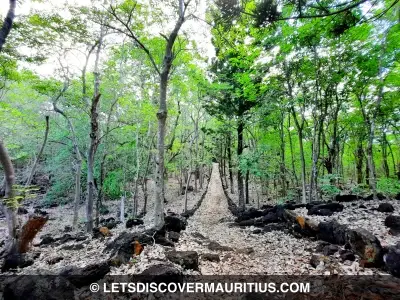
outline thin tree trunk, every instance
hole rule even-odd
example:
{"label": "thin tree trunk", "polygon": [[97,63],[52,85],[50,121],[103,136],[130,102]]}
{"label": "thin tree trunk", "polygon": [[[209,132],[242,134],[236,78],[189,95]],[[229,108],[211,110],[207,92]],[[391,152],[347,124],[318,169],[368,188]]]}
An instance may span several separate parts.
{"label": "thin tree trunk", "polygon": [[143,176],[143,181],[142,183],[144,200],[143,209],[141,214],[143,215],[147,213],[147,202],[148,198],[147,189],[147,176],[150,164],[151,158],[151,152],[149,149],[148,153],[148,157],[145,172]]}
{"label": "thin tree trunk", "polygon": [[227,177],[227,172],[226,168],[227,160],[227,146],[226,143],[224,148],[223,155],[223,175],[225,180],[226,186],[228,182]]}
{"label": "thin tree trunk", "polygon": [[364,154],[362,145],[362,141],[361,138],[360,138],[357,144],[357,149],[355,154],[356,160],[357,178],[357,184],[361,184],[363,180],[363,170],[362,172]]}
{"label": "thin tree trunk", "polygon": [[[2,140],[0,138],[0,162],[3,168],[5,175],[5,194],[4,199],[13,202],[12,198],[14,197],[14,191],[15,175],[14,170],[11,159],[6,149]],[[6,217],[7,224],[8,230],[8,236],[12,244],[15,244],[16,240],[17,219],[16,214],[16,207],[7,202],[4,206],[4,213]]]}
{"label": "thin tree trunk", "polygon": [[90,115],[90,122],[91,126],[90,137],[90,143],[87,158],[87,191],[86,210],[87,228],[87,232],[92,232],[93,228],[93,207],[95,190],[94,171],[94,162],[95,156],[98,146],[100,142],[99,137],[98,108],[100,97],[100,80],[99,65],[100,55],[101,49],[103,45],[104,32],[105,28],[104,25],[101,25],[101,30],[99,39],[97,47],[95,63],[94,70],[94,96],[91,104]]}
{"label": "thin tree trunk", "polygon": [[376,119],[380,110],[380,105],[383,99],[384,78],[383,74],[384,70],[383,63],[383,54],[386,48],[386,40],[388,32],[388,28],[384,33],[383,44],[381,50],[381,54],[379,58],[379,81],[378,98],[371,117],[365,118],[365,111],[364,114],[364,118],[366,122],[369,126],[367,150],[367,156],[369,168],[370,177],[369,181],[371,188],[373,192],[373,196],[374,200],[378,199],[377,195],[376,176],[373,148],[373,144],[375,136],[375,125]]}
{"label": "thin tree trunk", "polygon": [[388,144],[385,131],[382,134],[382,144],[381,142],[382,150],[382,165],[385,175],[386,178],[389,178],[390,176],[389,166],[388,161],[388,155],[387,146]]}
{"label": "thin tree trunk", "polygon": [[136,137],[136,164],[137,169],[136,173],[134,190],[133,201],[133,217],[135,218],[137,217],[138,209],[138,187],[140,171],[140,162],[139,143],[139,131],[137,128]]}
{"label": "thin tree trunk", "polygon": [[95,223],[96,227],[98,227],[99,226],[100,212],[103,200],[103,188],[105,177],[105,167],[106,159],[108,154],[109,153],[105,152],[102,157],[102,159],[100,163],[100,170],[98,188],[98,192],[96,204]]}
{"label": "thin tree trunk", "polygon": [[110,128],[111,118],[113,111],[119,99],[118,94],[115,94],[115,98],[110,107],[110,109],[107,117],[106,128],[105,132],[103,136],[105,140],[103,141],[104,147],[104,151],[100,164],[100,172],[98,186],[98,191],[96,203],[95,222],[96,227],[100,226],[99,225],[100,213],[100,209],[102,205],[104,194],[103,190],[103,186],[105,178],[105,174],[106,158],[107,158],[109,153],[107,149],[108,145],[108,141],[110,132]]}
{"label": "thin tree trunk", "polygon": [[192,172],[191,167],[190,169],[187,182],[186,181],[185,197],[185,201],[184,210],[185,214],[187,212],[188,196],[188,188],[192,174]]}
{"label": "thin tree trunk", "polygon": [[[78,222],[79,205],[81,200],[81,178],[82,160],[78,158],[75,162],[75,184],[74,205],[73,226],[74,231],[77,228]],[[80,153],[79,156],[80,158]]]}
{"label": "thin tree trunk", "polygon": [[297,174],[295,166],[294,154],[293,147],[293,143],[291,134],[290,129],[290,115],[289,113],[288,120],[288,129],[287,127],[289,141],[291,157],[291,160],[292,170],[295,182],[296,187],[300,186],[299,185],[298,177]]}
{"label": "thin tree trunk", "polygon": [[376,175],[374,158],[373,153],[373,152],[374,130],[375,126],[373,121],[371,119],[371,124],[369,130],[368,138],[367,151],[367,158],[369,169],[369,184],[373,192],[373,196],[375,201],[377,199],[376,182]]}
{"label": "thin tree trunk", "polygon": [[90,112],[91,121],[90,144],[87,159],[87,199],[86,206],[87,232],[92,232],[93,228],[93,206],[95,189],[94,176],[94,160],[96,152],[99,142],[99,133],[98,114],[97,109],[100,98],[100,94],[97,94],[95,98],[93,99],[91,107],[91,114]]}
{"label": "thin tree trunk", "polygon": [[42,145],[37,156],[33,165],[29,176],[25,184],[25,186],[29,186],[30,185],[35,174],[38,163],[41,157],[44,150],[44,148],[47,142],[49,130],[49,116],[46,116],[45,118],[46,122],[46,126],[44,138]]}
{"label": "thin tree trunk", "polygon": [[120,206],[120,218],[119,218],[122,223],[126,222],[125,221],[125,200],[126,194],[125,194],[121,197]]}
{"label": "thin tree trunk", "polygon": [[391,158],[392,160],[393,169],[393,173],[395,176],[397,171],[396,168],[396,163],[394,155],[393,150],[390,143],[388,142],[387,144],[390,151]]}
{"label": "thin tree trunk", "polygon": [[250,173],[248,169],[246,172],[245,181],[245,194],[246,204],[247,204],[251,203],[248,201],[250,201],[249,196],[249,176],[250,178],[249,173]]}
{"label": "thin tree trunk", "polygon": [[[245,209],[244,189],[242,172],[239,165],[237,175],[238,188],[239,200],[239,208],[243,210]],[[238,141],[237,151],[238,161],[243,152],[243,132],[244,128],[243,119],[239,118],[237,131]]]}
{"label": "thin tree trunk", "polygon": [[313,145],[312,158],[312,174],[311,178],[310,197],[310,203],[313,199],[315,201],[319,201],[318,194],[318,162],[320,155],[320,148],[322,129],[324,119],[323,115],[319,121],[318,120],[319,125],[315,127],[316,132],[315,133],[315,137]]}
{"label": "thin tree trunk", "polygon": [[370,184],[370,170],[367,156],[366,155],[366,160],[367,162],[365,166],[365,171],[366,175],[365,179],[366,185],[368,185],[371,189]]}
{"label": "thin tree trunk", "polygon": [[286,176],[285,155],[285,149],[284,128],[284,123],[285,115],[282,111],[281,116],[280,125],[279,129],[280,143],[280,159],[281,157],[280,166],[281,187],[281,196],[284,197],[286,196]]}
{"label": "thin tree trunk", "polygon": [[[15,175],[13,165],[8,153],[3,143],[3,139],[0,139],[0,162],[3,168],[5,175],[5,199],[9,199],[14,197],[14,193],[13,186],[15,182]],[[4,205],[4,213],[6,216],[8,231],[9,242],[8,249],[12,250],[16,245],[16,234],[17,224],[16,209],[7,205]],[[5,19],[0,30],[0,52],[1,52],[8,36],[11,30],[15,16],[16,0],[9,0],[9,9]]]}
{"label": "thin tree trunk", "polygon": [[158,139],[157,146],[158,149],[156,161],[155,186],[155,197],[154,201],[155,203],[154,207],[155,211],[154,222],[155,228],[161,228],[164,224],[164,200],[165,196],[164,191],[164,151],[165,147],[164,143],[165,139],[165,128],[167,116],[167,105],[166,101],[167,95],[168,73],[166,73],[161,76],[160,89],[160,105],[159,110],[157,114],[158,122],[158,131],[157,135]]}
{"label": "thin tree trunk", "polygon": [[296,116],[294,108],[292,106],[292,115],[294,119],[298,133],[299,145],[300,153],[301,169],[302,189],[302,202],[303,204],[307,203],[306,196],[306,168],[304,152],[303,139],[303,123],[301,126],[299,123]]}
{"label": "thin tree trunk", "polygon": [[231,194],[234,194],[234,190],[233,173],[232,159],[231,146],[231,134],[229,131],[228,136],[227,146],[228,156],[228,160],[229,174],[230,184]]}
{"label": "thin tree trunk", "polygon": [[54,111],[58,113],[64,117],[67,122],[70,131],[72,136],[73,150],[75,158],[75,163],[74,167],[75,171],[75,187],[74,204],[74,208],[73,223],[72,225],[75,230],[78,224],[78,217],[79,207],[81,196],[81,178],[82,158],[81,154],[79,150],[77,135],[76,135],[74,127],[71,121],[67,115],[62,110],[57,107],[57,102],[63,93],[67,90],[68,86],[69,85],[65,84],[63,89],[58,95],[58,96],[53,99],[53,107]]}

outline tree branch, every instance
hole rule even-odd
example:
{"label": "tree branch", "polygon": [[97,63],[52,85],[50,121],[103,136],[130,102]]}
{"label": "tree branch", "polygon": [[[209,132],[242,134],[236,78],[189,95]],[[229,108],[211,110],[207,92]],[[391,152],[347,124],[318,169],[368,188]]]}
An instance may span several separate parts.
{"label": "tree branch", "polygon": [[0,30],[0,51],[2,51],[2,49],[6,41],[6,39],[10,32],[12,27],[15,16],[16,2],[16,0],[10,0],[9,2],[10,4],[8,12],[4,21],[1,29]]}

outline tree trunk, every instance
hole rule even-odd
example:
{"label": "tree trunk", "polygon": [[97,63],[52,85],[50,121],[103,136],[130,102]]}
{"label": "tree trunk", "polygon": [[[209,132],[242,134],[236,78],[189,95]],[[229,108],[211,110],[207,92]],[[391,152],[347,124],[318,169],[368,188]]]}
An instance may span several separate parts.
{"label": "tree trunk", "polygon": [[103,199],[103,188],[105,177],[105,164],[107,156],[107,152],[105,152],[102,157],[102,159],[100,163],[100,170],[98,187],[98,191],[96,205],[96,206],[95,224],[97,228],[99,225],[100,213],[100,209],[102,205]]}
{"label": "tree trunk", "polygon": [[1,52],[8,36],[11,30],[14,20],[15,16],[15,12],[17,0],[9,0],[9,9],[1,29],[0,30],[0,52]]}
{"label": "tree trunk", "polygon": [[58,113],[64,117],[67,122],[70,131],[72,136],[73,150],[75,158],[75,166],[74,164],[75,172],[75,188],[74,205],[73,228],[76,229],[78,221],[78,214],[80,201],[81,191],[81,174],[82,158],[81,154],[79,150],[77,135],[76,135],[74,127],[71,121],[67,115],[63,111],[57,107],[57,102],[60,97],[68,88],[67,84],[65,84],[64,87],[58,95],[58,96],[53,99],[53,107],[54,111]]}
{"label": "tree trunk", "polygon": [[148,182],[147,178],[144,178],[143,185],[144,204],[143,205],[142,215],[145,215],[147,212],[148,193],[147,192],[147,180]]}
{"label": "tree trunk", "polygon": [[369,170],[370,177],[369,181],[371,188],[373,192],[373,196],[374,200],[378,200],[376,186],[376,174],[374,158],[373,149],[373,143],[375,135],[375,124],[378,114],[380,110],[380,106],[383,99],[384,77],[383,55],[386,48],[386,40],[389,28],[385,31],[383,39],[383,44],[381,48],[381,54],[379,57],[379,81],[378,98],[376,104],[373,108],[372,116],[365,118],[365,111],[364,114],[364,118],[368,126],[369,124],[367,151],[367,155]]}
{"label": "tree trunk", "polygon": [[136,136],[136,167],[137,169],[135,178],[135,182],[133,200],[133,217],[136,218],[138,213],[138,188],[139,184],[140,166],[140,162],[139,143],[139,129],[137,129]]}
{"label": "tree trunk", "polygon": [[78,218],[79,206],[81,199],[81,176],[82,160],[76,160],[75,163],[75,184],[74,203],[74,208],[73,223],[73,227],[74,231],[77,227],[78,223]]}
{"label": "tree trunk", "polygon": [[47,142],[49,130],[49,116],[46,116],[45,118],[46,122],[46,126],[44,138],[42,145],[37,156],[33,165],[29,176],[25,184],[25,186],[29,186],[30,185],[35,174],[38,163],[42,154],[44,150],[44,148]]}
{"label": "tree trunk", "polygon": [[366,175],[365,179],[366,185],[368,185],[370,188],[370,170],[368,162],[368,158],[366,157],[367,162],[365,166],[365,171]]}
{"label": "tree trunk", "polygon": [[[147,176],[149,171],[152,154],[151,149],[153,142],[153,140],[149,141],[149,146],[147,150],[148,152],[148,154],[146,166],[143,176],[142,186],[143,192],[144,201],[143,208],[141,214],[141,215],[145,215],[147,212],[147,202],[148,198],[147,187],[147,180],[148,182]],[[150,137],[150,134],[151,130],[149,126],[149,130],[148,137]]]}
{"label": "tree trunk", "polygon": [[392,160],[393,170],[393,174],[396,175],[397,171],[396,167],[396,163],[394,155],[393,150],[390,143],[388,142],[387,144],[390,151],[391,158]]}
{"label": "tree trunk", "polygon": [[[11,160],[7,151],[3,143],[2,139],[0,139],[0,163],[2,164],[5,175],[5,199],[14,198],[14,193],[13,186],[15,182],[15,175],[13,166]],[[9,249],[13,248],[16,244],[16,234],[17,224],[16,209],[8,205],[4,205],[4,214],[6,215],[6,219],[8,228],[9,245]],[[9,9],[5,19],[0,30],[0,52],[1,52],[8,36],[11,30],[15,16],[16,0],[9,0]]]}
{"label": "tree trunk", "polygon": [[323,115],[319,121],[318,119],[317,125],[319,126],[315,126],[315,137],[313,142],[312,153],[312,165],[311,178],[310,195],[309,200],[310,198],[310,202],[314,200],[315,201],[319,201],[318,192],[318,163],[320,155],[320,148],[322,129],[324,119]]}
{"label": "tree trunk", "polygon": [[230,184],[231,194],[234,194],[234,187],[233,178],[233,174],[232,167],[233,169],[232,162],[231,144],[231,134],[229,131],[228,135],[227,148],[228,156],[228,160],[229,174]]}
{"label": "tree trunk", "polygon": [[162,228],[164,224],[164,200],[165,196],[164,175],[163,177],[164,169],[165,134],[165,129],[168,111],[167,108],[167,90],[170,71],[174,57],[173,51],[173,47],[179,31],[185,21],[184,17],[186,8],[185,4],[183,0],[179,0],[179,17],[176,24],[167,41],[163,60],[162,69],[159,73],[160,77],[160,92],[159,109],[157,113],[158,125],[157,140],[157,149],[158,147],[156,162],[155,182],[154,203],[154,225],[156,229]]}
{"label": "tree trunk", "polygon": [[250,200],[249,197],[249,172],[250,174],[249,170],[246,171],[245,182],[245,194],[246,204],[247,204],[251,203],[248,201]]}
{"label": "tree trunk", "polygon": [[[14,202],[13,198],[14,196],[14,191],[15,175],[14,170],[11,159],[4,145],[2,140],[0,138],[0,162],[3,168],[5,175],[5,194],[4,199],[7,199],[7,201]],[[17,223],[16,210],[16,206],[12,205],[12,203],[5,203],[4,208],[4,213],[6,217],[7,224],[8,230],[8,236],[13,245],[15,243],[16,235]]]}
{"label": "tree trunk", "polygon": [[94,160],[96,152],[99,142],[99,133],[98,114],[97,109],[100,98],[100,94],[97,94],[92,101],[90,117],[91,115],[91,121],[90,144],[87,159],[87,197],[86,208],[87,228],[87,232],[92,232],[93,228],[93,206],[95,189],[94,176]]}
{"label": "tree trunk", "polygon": [[[239,204],[239,208],[244,210],[245,208],[244,189],[242,172],[239,165],[238,170],[237,180],[238,184]],[[240,160],[240,156],[242,155],[243,151],[243,133],[244,127],[243,120],[239,117],[237,132],[238,139],[237,154],[238,160]]]}
{"label": "tree trunk", "polygon": [[[389,166],[388,161],[388,153],[387,148],[388,150],[388,144],[385,131],[382,134],[382,141],[381,145],[382,151],[382,165],[385,175],[386,178],[389,178],[390,176]],[[384,128],[383,130],[385,130]]]}
{"label": "tree trunk", "polygon": [[306,196],[306,168],[304,152],[303,139],[303,122],[301,126],[297,119],[294,108],[292,106],[292,113],[298,133],[299,145],[300,153],[301,169],[302,189],[302,203],[305,204],[307,203]]}
{"label": "tree trunk", "polygon": [[187,212],[188,196],[187,197],[188,193],[188,188],[192,174],[192,170],[190,169],[187,182],[186,181],[185,197],[185,201],[184,210],[185,214]]}
{"label": "tree trunk", "polygon": [[223,153],[222,162],[222,171],[223,175],[222,177],[222,181],[225,187],[228,188],[228,180],[227,173],[228,175],[227,168],[227,151],[226,146],[222,141],[221,143],[221,147],[223,150],[222,155]]}
{"label": "tree trunk", "polygon": [[86,208],[87,228],[87,232],[92,232],[93,228],[93,206],[95,190],[94,173],[94,161],[96,152],[100,141],[99,136],[98,111],[97,111],[100,98],[100,83],[99,62],[101,49],[103,44],[104,32],[104,27],[102,24],[99,40],[97,47],[95,63],[94,70],[94,96],[91,104],[90,115],[91,130],[90,133],[90,144],[88,152],[87,165],[87,195]]}
{"label": "tree trunk", "polygon": [[374,200],[377,200],[376,181],[376,175],[374,158],[373,153],[374,130],[374,122],[371,122],[371,124],[369,130],[368,138],[367,151],[367,158],[369,169],[369,184],[372,190],[373,194]]}
{"label": "tree trunk", "polygon": [[165,147],[164,143],[165,139],[165,128],[167,116],[167,95],[168,73],[164,73],[161,75],[160,86],[160,104],[159,109],[157,113],[158,123],[158,131],[157,135],[158,139],[157,146],[158,149],[156,163],[155,186],[155,200],[154,198],[155,206],[155,211],[154,222],[155,228],[161,228],[164,224],[164,197],[165,199],[164,190],[164,151]]}
{"label": "tree trunk", "polygon": [[280,127],[279,126],[280,145],[280,159],[281,157],[280,166],[281,187],[281,196],[284,197],[287,195],[286,190],[286,176],[285,155],[285,148],[284,129],[284,125],[285,115],[283,111],[281,114]]}
{"label": "tree trunk", "polygon": [[288,130],[287,128],[289,141],[290,148],[291,160],[292,170],[295,182],[296,187],[300,186],[299,185],[298,177],[297,174],[295,164],[294,154],[293,147],[293,143],[291,134],[290,129],[290,114],[288,117]]}
{"label": "tree trunk", "polygon": [[357,144],[357,149],[355,153],[356,159],[357,178],[357,184],[361,184],[363,180],[363,170],[362,172],[364,154],[362,145],[362,141],[361,138],[360,138]]}
{"label": "tree trunk", "polygon": [[[119,218],[122,223],[126,222],[125,221],[125,195],[126,197],[125,193],[121,198],[120,205],[120,214]],[[134,216],[135,218],[135,215]]]}

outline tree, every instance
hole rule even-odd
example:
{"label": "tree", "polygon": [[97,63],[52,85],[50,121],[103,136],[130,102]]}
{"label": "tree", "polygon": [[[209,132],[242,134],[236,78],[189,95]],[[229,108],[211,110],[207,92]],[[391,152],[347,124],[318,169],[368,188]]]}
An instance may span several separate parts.
{"label": "tree", "polygon": [[172,66],[177,53],[174,49],[175,42],[178,38],[178,34],[185,21],[185,16],[187,8],[190,3],[190,0],[186,3],[182,0],[178,0],[178,18],[172,31],[168,36],[162,35],[165,40],[165,48],[161,65],[157,64],[154,56],[149,49],[144,43],[140,37],[139,32],[135,32],[133,28],[134,16],[135,9],[141,5],[134,1],[125,1],[121,6],[117,7],[111,6],[109,12],[117,26],[111,23],[106,26],[126,35],[132,39],[132,42],[136,44],[138,48],[145,52],[153,67],[159,77],[159,109],[157,113],[158,124],[157,141],[157,152],[155,176],[155,189],[154,200],[155,204],[154,211],[154,224],[155,228],[161,228],[164,224],[164,200],[165,196],[164,171],[165,165],[164,161],[165,145],[165,138],[166,122],[168,113],[167,102],[167,93],[169,78]]}
{"label": "tree", "polygon": [[[5,175],[5,193],[4,198],[10,200],[14,197],[14,193],[13,188],[15,181],[15,177],[13,165],[9,155],[5,147],[2,139],[0,139],[0,161],[4,171]],[[0,54],[12,27],[15,15],[16,0],[10,0],[9,3],[10,3],[8,12],[6,17],[0,30]],[[17,222],[16,215],[16,208],[9,204],[5,204],[5,214],[7,219],[8,229],[8,234],[10,241],[11,246],[15,243],[16,235]]]}

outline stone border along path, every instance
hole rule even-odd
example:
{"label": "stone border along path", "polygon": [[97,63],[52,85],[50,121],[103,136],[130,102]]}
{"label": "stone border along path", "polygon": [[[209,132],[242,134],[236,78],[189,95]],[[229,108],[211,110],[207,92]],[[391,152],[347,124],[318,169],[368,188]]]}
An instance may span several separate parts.
{"label": "stone border along path", "polygon": [[188,219],[188,224],[186,230],[181,232],[181,236],[176,246],[176,251],[197,251],[200,257],[199,272],[204,275],[225,275],[229,274],[236,275],[277,274],[310,274],[310,268],[313,269],[309,264],[312,253],[318,243],[305,239],[297,239],[290,234],[275,231],[259,235],[251,234],[251,230],[230,226],[235,219],[228,207],[228,202],[223,190],[218,164],[214,163],[209,185],[208,191],[201,205],[194,215]]}

